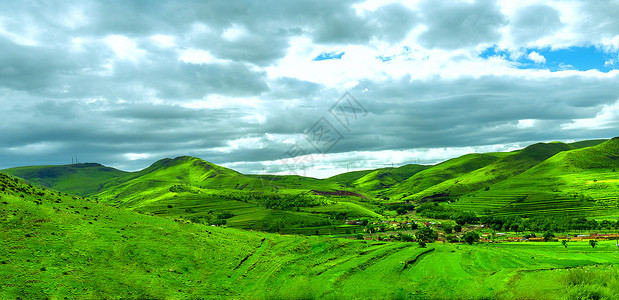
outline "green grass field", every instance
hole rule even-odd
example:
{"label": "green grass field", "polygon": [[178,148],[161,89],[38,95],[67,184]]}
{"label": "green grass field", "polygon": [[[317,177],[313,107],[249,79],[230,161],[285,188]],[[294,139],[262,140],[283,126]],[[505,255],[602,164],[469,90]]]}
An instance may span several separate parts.
{"label": "green grass field", "polygon": [[[526,242],[467,244],[429,243],[426,247],[392,238],[400,234],[416,234],[416,230],[393,231],[389,222],[434,222],[455,225],[454,220],[434,220],[417,215],[408,208],[398,214],[397,207],[432,202],[456,212],[472,212],[480,216],[546,218],[584,217],[615,222],[619,212],[619,140],[537,144],[509,153],[470,154],[432,166],[412,165],[346,173],[325,179],[290,176],[246,175],[191,157],[161,160],[139,172],[124,172],[96,164],[12,168],[2,171],[26,179],[37,188],[0,172],[0,299],[80,298],[143,299],[261,298],[464,299],[611,299],[619,292],[618,249],[614,241],[600,241],[594,249],[586,242]],[[383,226],[386,231],[367,234],[365,225],[347,224],[344,220],[363,220],[374,228]],[[352,239],[363,236],[377,240]],[[488,233],[490,229],[470,229]]]}
{"label": "green grass field", "polygon": [[594,248],[583,242],[573,242],[564,247],[558,242],[539,243],[461,244],[430,244],[424,249],[416,243],[363,241],[262,233],[188,223],[184,221],[145,215],[105,205],[77,197],[32,187],[0,174],[3,190],[0,197],[0,297],[28,299],[55,298],[220,298],[413,298],[426,299],[499,298],[556,299],[590,297],[612,297],[617,290],[616,283],[619,276],[612,265],[619,263],[618,249],[613,241],[601,242]]}

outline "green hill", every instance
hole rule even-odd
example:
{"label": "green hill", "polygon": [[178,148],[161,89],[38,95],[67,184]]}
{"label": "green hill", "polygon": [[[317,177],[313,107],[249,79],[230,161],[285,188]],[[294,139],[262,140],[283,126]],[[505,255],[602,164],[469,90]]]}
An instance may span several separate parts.
{"label": "green hill", "polygon": [[[583,295],[582,291],[596,288],[594,295],[609,296],[617,292],[608,282],[619,279],[618,273],[607,270],[619,261],[613,241],[600,242],[594,250],[586,243],[572,243],[565,249],[556,243],[520,243],[467,245],[429,244],[427,248],[420,248],[417,243],[368,241],[280,235],[187,223],[183,220],[154,217],[123,210],[82,198],[34,187],[0,173],[0,299],[163,299],[260,298],[273,299],[326,298],[393,299],[397,298],[446,299],[513,298],[560,298],[566,295]],[[577,279],[584,276],[595,279],[590,282]]]}
{"label": "green hill", "polygon": [[381,169],[358,171],[345,173],[334,176],[327,179],[329,181],[333,181],[351,188],[364,192],[374,192],[371,194],[382,194],[383,190],[395,185],[420,172],[431,167],[431,166],[412,164],[408,164],[403,166],[395,168],[396,167],[379,168]]}
{"label": "green hill", "polygon": [[595,140],[587,140],[570,143],[568,144],[576,149],[577,149],[589,147],[596,146],[609,140],[607,139],[597,139]]}
{"label": "green hill", "polygon": [[[234,227],[294,233],[328,233],[335,234],[351,230],[341,226],[344,219],[379,218],[386,208],[379,203],[388,201],[439,202],[459,201],[452,207],[478,212],[502,210],[507,213],[509,205],[521,208],[513,201],[545,201],[548,205],[531,205],[525,212],[531,214],[536,207],[545,212],[559,212],[563,209],[599,214],[599,204],[612,205],[616,188],[610,175],[600,175],[590,170],[611,164],[613,140],[584,141],[568,144],[558,142],[533,144],[521,150],[501,153],[468,154],[433,166],[407,165],[397,168],[385,168],[344,173],[325,179],[294,176],[247,175],[192,157],[185,156],[157,161],[147,168],[136,172],[125,172],[95,164],[11,168],[5,171],[39,186],[89,197],[100,202],[148,214],[175,218],[179,217],[200,222],[226,223]],[[554,160],[562,157],[567,162],[549,164]],[[536,176],[544,167],[547,172]],[[528,185],[541,187],[528,190]],[[595,202],[579,200],[593,198]],[[551,176],[543,175],[550,172],[556,175]],[[564,180],[575,184],[563,184]]]}
{"label": "green hill", "polygon": [[125,178],[129,173],[95,163],[81,163],[77,164],[54,166],[38,166],[20,167],[2,170],[2,172],[14,175],[24,179],[31,183],[39,186],[82,196],[87,196],[92,195],[102,190],[105,184],[118,179]]}
{"label": "green hill", "polygon": [[491,186],[488,191],[476,191],[465,196],[452,206],[475,211],[487,209],[500,214],[581,216],[586,215],[612,215],[617,213],[616,209],[619,205],[619,176],[616,171],[619,167],[619,138],[614,138],[598,145],[559,153],[531,168],[523,173]]}
{"label": "green hill", "polygon": [[444,181],[405,198],[406,200],[427,201],[443,201],[452,200],[467,193],[484,188],[496,183],[524,172],[543,161],[560,152],[573,149],[573,147],[563,143],[556,142],[552,143],[540,143],[534,144],[505,156],[485,166]]}
{"label": "green hill", "polygon": [[463,175],[483,167],[499,159],[496,155],[488,154],[468,154],[463,156],[448,160],[417,173],[392,188],[386,192],[392,197],[397,198],[403,198],[420,192],[447,180]]}

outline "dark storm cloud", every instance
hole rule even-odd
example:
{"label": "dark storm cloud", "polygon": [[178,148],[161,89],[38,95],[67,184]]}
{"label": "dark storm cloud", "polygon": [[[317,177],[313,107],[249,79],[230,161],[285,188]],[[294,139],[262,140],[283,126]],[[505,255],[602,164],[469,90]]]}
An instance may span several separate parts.
{"label": "dark storm cloud", "polygon": [[420,41],[423,46],[449,49],[453,49],[477,45],[481,43],[494,43],[500,39],[499,28],[507,24],[506,18],[501,12],[494,0],[477,0],[471,3],[460,1],[424,1],[422,9],[424,16],[424,22],[428,28],[420,37]]}

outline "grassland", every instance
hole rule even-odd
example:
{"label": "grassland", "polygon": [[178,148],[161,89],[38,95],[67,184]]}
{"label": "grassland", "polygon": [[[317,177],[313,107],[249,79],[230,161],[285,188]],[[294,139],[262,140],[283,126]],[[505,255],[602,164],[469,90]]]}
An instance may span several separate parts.
{"label": "grassland", "polygon": [[616,170],[619,166],[619,139],[616,138],[595,146],[561,152],[549,158],[520,174],[488,187],[488,190],[481,189],[465,195],[451,206],[461,209],[480,212],[487,210],[500,214],[511,215],[548,215],[577,216],[616,215],[619,202],[619,184]]}
{"label": "grassland", "polygon": [[159,217],[178,218],[211,224],[227,223],[230,227],[286,233],[317,234],[345,234],[349,232],[359,232],[361,228],[344,224],[345,219],[385,220],[396,215],[387,204],[397,202],[409,201],[417,205],[428,202],[436,202],[462,212],[473,212],[478,215],[572,217],[588,217],[601,218],[619,215],[619,182],[617,176],[619,150],[618,139],[585,141],[567,144],[558,142],[534,144],[518,151],[499,153],[469,154],[432,166],[408,165],[400,167],[350,172],[324,179],[294,176],[247,175],[192,157],[181,157],[161,160],[139,172],[124,172],[96,164],[79,164],[62,166],[25,167],[3,170],[39,186],[63,192],[77,194],[102,203]]}
{"label": "grassland", "polygon": [[464,244],[430,244],[424,249],[416,243],[363,241],[273,234],[194,224],[183,221],[145,215],[109,206],[82,198],[37,188],[0,174],[0,298],[40,299],[45,298],[110,298],[114,299],[173,298],[351,298],[412,298],[425,299],[448,298],[519,298],[552,299],[592,297],[610,297],[618,291],[614,284],[619,277],[613,266],[619,262],[619,256],[614,242],[601,242],[594,249],[585,243],[570,243],[566,248],[557,242],[540,243]]}

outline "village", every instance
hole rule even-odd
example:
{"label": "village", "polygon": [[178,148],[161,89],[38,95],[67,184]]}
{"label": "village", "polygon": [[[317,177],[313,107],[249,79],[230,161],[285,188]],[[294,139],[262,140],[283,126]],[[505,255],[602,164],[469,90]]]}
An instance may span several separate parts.
{"label": "village", "polygon": [[553,241],[566,242],[580,242],[599,241],[616,240],[619,247],[619,233],[609,233],[602,230],[595,230],[583,232],[567,232],[563,233],[543,232],[538,234],[529,231],[525,232],[496,232],[489,227],[483,224],[474,224],[460,225],[450,220],[406,219],[408,220],[386,220],[369,222],[366,220],[344,220],[346,225],[357,226],[364,226],[363,233],[355,236],[358,240],[361,235],[364,240],[374,240],[387,241],[410,240],[408,239],[401,239],[402,235],[414,236],[417,241],[416,235],[419,229],[424,228],[430,229],[436,233],[436,238],[432,242],[443,243],[465,243],[463,236],[468,232],[475,232],[479,237],[476,242],[483,243],[524,242],[549,242]]}

